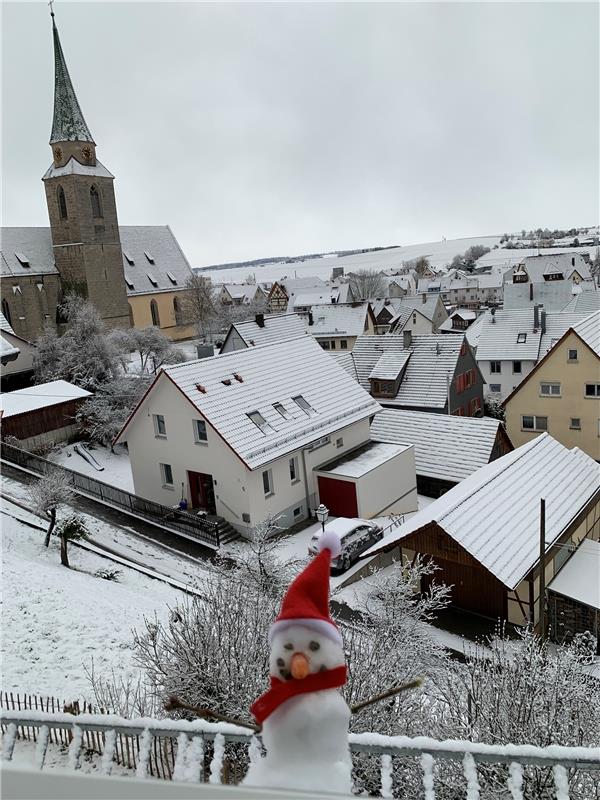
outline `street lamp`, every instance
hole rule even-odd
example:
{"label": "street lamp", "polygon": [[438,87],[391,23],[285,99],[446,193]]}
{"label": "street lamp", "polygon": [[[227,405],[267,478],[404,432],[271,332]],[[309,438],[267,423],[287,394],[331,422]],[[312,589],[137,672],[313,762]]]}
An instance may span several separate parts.
{"label": "street lamp", "polygon": [[325,524],[328,518],[329,510],[322,502],[316,510],[316,516],[319,521],[322,525],[323,534],[324,532]]}

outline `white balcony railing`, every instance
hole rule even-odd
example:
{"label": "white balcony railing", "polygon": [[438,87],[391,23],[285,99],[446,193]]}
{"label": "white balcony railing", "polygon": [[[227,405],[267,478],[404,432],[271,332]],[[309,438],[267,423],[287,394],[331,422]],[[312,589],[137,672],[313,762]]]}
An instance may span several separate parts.
{"label": "white balcony railing", "polygon": [[[40,771],[44,769],[53,732],[64,731],[67,750],[65,767],[72,772],[81,769],[83,752],[94,750],[97,758],[96,774],[110,777],[121,738],[121,752],[125,753],[122,737],[132,745],[132,771],[138,779],[148,778],[152,769],[152,754],[169,742],[174,766],[163,775],[178,783],[230,784],[239,782],[244,775],[231,766],[233,744],[239,762],[246,764],[261,756],[260,740],[247,729],[224,723],[146,718],[130,720],[111,715],[55,713],[27,710],[22,711],[1,709],[0,715],[3,737],[3,762],[9,762],[32,730],[34,739],[33,768]],[[384,798],[403,797],[402,791],[395,792],[394,784],[398,777],[395,759],[406,758],[419,765],[424,800],[435,800],[436,766],[451,762],[461,770],[465,799],[476,800],[480,797],[480,772],[490,765],[505,765],[505,797],[520,800],[537,797],[526,792],[525,771],[529,768],[545,770],[547,774],[544,797],[553,796],[558,800],[570,800],[570,785],[597,786],[600,781],[600,749],[581,747],[513,745],[496,746],[462,740],[440,741],[425,737],[388,736],[376,733],[350,734],[350,747],[355,768],[362,754],[378,760],[379,796]],[[124,796],[122,786],[134,781],[120,777],[119,796],[135,797],[136,792]],[[168,797],[188,797],[173,786]],[[238,796],[255,796],[241,788]],[[585,793],[577,790],[575,796],[586,797]],[[297,796],[291,791],[286,797]]]}

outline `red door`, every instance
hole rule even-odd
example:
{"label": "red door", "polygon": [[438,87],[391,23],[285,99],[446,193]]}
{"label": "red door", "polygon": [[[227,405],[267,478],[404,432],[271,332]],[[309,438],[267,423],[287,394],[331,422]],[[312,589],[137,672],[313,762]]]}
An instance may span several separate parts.
{"label": "red door", "polygon": [[205,510],[210,514],[215,514],[216,510],[212,476],[207,474],[188,471],[188,477],[190,490],[190,494],[192,507]]}
{"label": "red door", "polygon": [[358,512],[356,490],[356,486],[353,482],[318,476],[318,480],[319,496],[320,502],[327,506],[331,515],[353,518],[358,517]]}

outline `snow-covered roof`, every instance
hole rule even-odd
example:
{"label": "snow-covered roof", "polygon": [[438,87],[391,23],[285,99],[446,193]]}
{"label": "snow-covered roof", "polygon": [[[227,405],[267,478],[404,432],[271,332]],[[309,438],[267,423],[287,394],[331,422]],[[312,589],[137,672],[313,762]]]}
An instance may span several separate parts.
{"label": "snow-covered roof", "polygon": [[545,311],[561,311],[573,296],[574,285],[571,280],[548,281],[533,283],[505,283],[503,294],[503,310],[510,310],[531,308],[535,304],[543,304]]}
{"label": "snow-covered roof", "polygon": [[466,329],[465,334],[466,338],[470,346],[475,349],[478,347],[479,339],[483,325],[484,320],[484,316],[481,315]]}
{"label": "snow-covered roof", "polygon": [[[566,332],[570,328],[584,322],[587,316],[583,314],[571,314],[562,312],[546,314],[545,331],[541,338],[539,352],[540,360],[551,349]],[[589,335],[593,335],[592,330]]]}
{"label": "snow-covered roof", "polygon": [[356,449],[346,453],[326,464],[319,467],[316,472],[352,478],[359,478],[387,462],[410,447],[410,444],[398,444],[370,441]]}
{"label": "snow-covered roof", "polygon": [[572,252],[563,252],[537,255],[525,257],[524,262],[524,267],[532,283],[544,281],[544,275],[549,275],[558,273],[562,273],[565,279],[570,277],[575,269],[583,279],[588,279],[591,277],[589,268],[585,261],[580,254]]}
{"label": "snow-covered roof", "polygon": [[114,178],[107,168],[97,160],[95,165],[84,165],[79,162],[72,156],[64,166],[56,168],[52,163],[42,178],[42,180],[59,177],[67,175],[74,174],[98,177],[103,177]]}
{"label": "snow-covered roof", "polygon": [[[184,289],[191,272],[189,264],[169,226],[119,226],[128,296],[180,289]],[[2,250],[2,275],[14,277],[43,274],[59,274],[55,266],[50,227],[3,227],[0,231]],[[28,261],[26,266],[20,258],[21,254]]]}
{"label": "snow-covered roof", "polygon": [[600,311],[596,311],[591,314],[572,326],[577,335],[594,351],[596,355],[600,356]]}
{"label": "snow-covered roof", "polygon": [[314,337],[335,336],[358,336],[363,333],[367,325],[367,316],[369,312],[369,303],[353,304],[345,304],[331,303],[326,305],[316,305],[311,307],[313,324],[307,327],[308,332]]}
{"label": "snow-covered roof", "polygon": [[553,544],[599,491],[600,467],[594,460],[577,448],[570,450],[544,432],[528,443],[479,469],[422,510],[367,551],[365,556],[396,546],[400,541],[431,523],[435,523],[510,589],[514,589],[539,560],[539,526],[540,498],[546,498],[546,548]]}
{"label": "snow-covered roof", "polygon": [[232,324],[232,328],[236,330],[247,346],[256,346],[285,340],[307,334],[304,322],[300,316],[295,314],[265,315],[262,328],[255,319],[249,320]]}
{"label": "snow-covered roof", "polygon": [[534,328],[534,308],[519,310],[499,310],[494,313],[487,312],[482,319],[477,346],[477,360],[511,360],[536,361],[544,355],[569,327],[584,319],[585,315],[559,312],[545,314],[545,330],[542,334],[542,309],[538,309],[538,326]]}
{"label": "snow-covered roof", "polygon": [[241,299],[244,303],[249,303],[253,301],[257,293],[261,294],[262,290],[258,285],[254,284],[242,283],[244,284],[225,284],[223,287],[231,297],[233,299]]}
{"label": "snow-covered roof", "polygon": [[585,538],[548,586],[548,589],[598,610],[600,610],[600,542],[589,538]]}
{"label": "snow-covered roof", "polygon": [[405,309],[416,310],[422,313],[428,320],[433,320],[438,305],[439,297],[438,293],[430,295],[417,295],[415,296],[407,295],[402,298],[400,306],[397,308],[398,312],[404,311]]}
{"label": "snow-covered roof", "polygon": [[[402,336],[391,334],[380,336],[363,335],[358,338],[351,353],[353,368],[358,381],[369,392],[371,387],[369,377],[376,364],[384,353],[411,353],[396,396],[385,401],[386,406],[395,405],[405,407],[444,408],[447,402],[448,380],[453,378],[464,337],[457,335],[433,335],[413,336],[410,348],[404,349]],[[349,361],[342,364],[347,369]]]}
{"label": "snow-covered roof", "polygon": [[395,409],[384,409],[376,415],[371,426],[371,438],[376,441],[415,445],[415,461],[417,475],[457,483],[489,462],[501,422],[489,417],[477,418]]}
{"label": "snow-covered roof", "polygon": [[[165,367],[157,377],[157,381],[169,378],[218,432],[251,470],[374,414],[381,408],[311,337],[304,335],[295,339],[231,352],[222,355]],[[266,424],[260,425],[252,421],[248,415],[257,411]],[[126,439],[126,429],[134,414],[119,435],[119,440]]]}
{"label": "snow-covered roof", "polygon": [[440,324],[439,329],[440,331],[449,332],[458,332],[465,331],[467,328],[460,329],[453,327],[453,319],[457,318],[468,322],[472,324],[477,318],[476,311],[460,308],[454,311],[444,322]]}
{"label": "snow-covered roof", "polygon": [[20,349],[11,343],[5,336],[2,331],[0,334],[0,358],[3,364],[9,361],[15,360],[18,356],[20,352]]}
{"label": "snow-covered roof", "polygon": [[0,331],[14,335],[15,335],[12,327],[4,315],[0,311]]}
{"label": "snow-covered roof", "polygon": [[0,406],[3,418],[6,418],[33,411],[43,408],[90,396],[90,392],[64,380],[58,380],[50,382],[31,386],[22,389],[0,394]]}
{"label": "snow-covered roof", "polygon": [[327,285],[326,282],[317,276],[304,276],[306,277],[292,278],[282,278],[279,282],[285,289],[288,294],[295,293],[301,288],[309,288],[322,287]]}
{"label": "snow-covered roof", "polygon": [[387,380],[396,380],[412,354],[410,350],[405,350],[397,352],[384,352],[380,357],[371,371],[369,375],[369,379]]}
{"label": "snow-covered roof", "polygon": [[562,310],[565,312],[578,313],[589,313],[600,309],[600,290],[593,290],[579,293],[573,297]]}

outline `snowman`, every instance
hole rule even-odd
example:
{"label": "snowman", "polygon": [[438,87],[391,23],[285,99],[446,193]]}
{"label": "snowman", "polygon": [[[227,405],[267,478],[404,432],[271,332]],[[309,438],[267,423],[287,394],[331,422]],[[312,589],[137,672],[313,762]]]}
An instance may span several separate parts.
{"label": "snowman", "polygon": [[251,710],[258,724],[262,726],[262,739],[267,755],[252,763],[244,781],[246,785],[351,794],[351,764],[348,741],[348,729],[351,712],[338,690],[345,684],[347,675],[341,635],[329,613],[329,579],[331,559],[336,557],[341,550],[339,537],[326,531],[319,539],[319,553],[293,581],[284,597],[280,613],[269,631],[271,688],[254,702]]}

